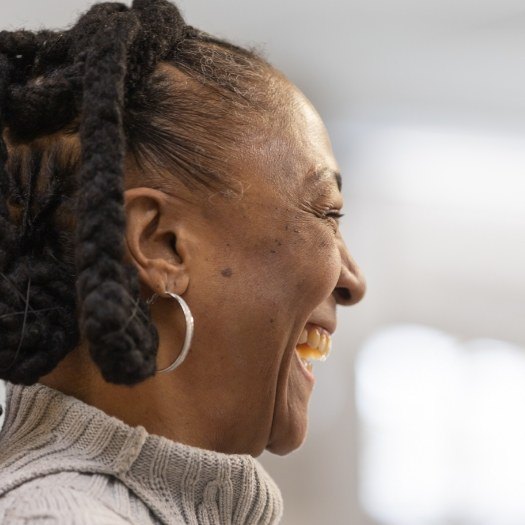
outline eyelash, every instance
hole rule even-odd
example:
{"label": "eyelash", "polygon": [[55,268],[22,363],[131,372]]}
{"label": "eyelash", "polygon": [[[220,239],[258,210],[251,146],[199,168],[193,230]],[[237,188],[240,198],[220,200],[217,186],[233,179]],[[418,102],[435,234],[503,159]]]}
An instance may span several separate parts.
{"label": "eyelash", "polygon": [[342,219],[340,218],[344,217],[344,214],[334,210],[333,211],[329,211],[324,214],[324,217],[327,218],[331,218],[337,220]]}

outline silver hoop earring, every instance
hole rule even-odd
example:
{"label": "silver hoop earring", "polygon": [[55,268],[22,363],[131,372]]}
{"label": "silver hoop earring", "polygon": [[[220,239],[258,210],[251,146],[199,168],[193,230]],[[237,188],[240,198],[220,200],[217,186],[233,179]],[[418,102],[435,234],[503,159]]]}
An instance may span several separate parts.
{"label": "silver hoop earring", "polygon": [[[172,364],[165,368],[156,370],[156,372],[169,372],[175,370],[186,358],[189,352],[194,332],[194,318],[188,305],[182,297],[174,293],[165,290],[164,294],[169,296],[177,301],[180,305],[184,314],[186,322],[186,327],[185,338],[182,349],[180,354]],[[147,302],[150,306],[160,295],[155,293]]]}

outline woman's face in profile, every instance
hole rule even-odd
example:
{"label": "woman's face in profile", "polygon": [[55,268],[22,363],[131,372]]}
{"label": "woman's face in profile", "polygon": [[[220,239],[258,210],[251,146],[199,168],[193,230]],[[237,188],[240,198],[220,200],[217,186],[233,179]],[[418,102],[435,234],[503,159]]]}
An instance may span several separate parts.
{"label": "woman's face in profile", "polygon": [[187,361],[173,376],[173,381],[182,381],[196,403],[207,408],[202,420],[216,421],[220,431],[217,448],[225,452],[246,452],[258,455],[266,448],[280,455],[296,449],[304,441],[307,425],[307,408],[314,384],[313,375],[301,361],[295,347],[304,340],[306,327],[311,345],[326,350],[336,325],[336,304],[352,304],[360,300],[364,292],[364,282],[340,235],[337,217],[343,205],[337,166],[325,128],[318,114],[300,92],[286,83],[286,107],[247,154],[243,154],[231,176],[238,191],[229,197],[216,195],[190,209],[183,219],[178,242],[182,259],[188,270],[188,286],[184,297],[192,308],[196,323],[194,341]]}

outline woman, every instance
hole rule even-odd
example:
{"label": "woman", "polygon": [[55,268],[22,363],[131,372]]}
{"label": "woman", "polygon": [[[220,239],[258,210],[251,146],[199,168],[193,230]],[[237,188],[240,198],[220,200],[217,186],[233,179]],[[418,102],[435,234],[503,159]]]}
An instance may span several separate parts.
{"label": "woman", "polygon": [[189,27],[174,6],[164,0],[135,0],[131,8],[115,3],[95,4],[70,31],[0,33],[0,107],[3,133],[0,168],[0,377],[8,381],[5,424],[0,436],[0,523],[276,523],[282,514],[281,494],[255,458],[265,449],[284,455],[300,446],[306,435],[308,403],[314,383],[311,361],[326,359],[335,325],[335,304],[352,305],[362,298],[365,284],[337,229],[342,206],[340,176],[322,120],[302,94],[261,57]]}

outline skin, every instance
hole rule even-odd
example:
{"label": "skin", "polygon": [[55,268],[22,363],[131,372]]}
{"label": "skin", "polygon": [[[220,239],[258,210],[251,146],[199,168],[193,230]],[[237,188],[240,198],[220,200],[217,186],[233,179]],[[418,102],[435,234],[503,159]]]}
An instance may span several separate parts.
{"label": "skin", "polygon": [[[334,331],[336,306],[356,304],[363,296],[365,289],[363,276],[350,255],[339,232],[337,220],[325,214],[340,211],[344,203],[333,173],[338,171],[326,129],[311,103],[293,86],[283,80],[281,88],[284,102],[278,127],[265,129],[264,140],[257,141],[236,160],[231,172],[242,191],[233,196],[210,195],[208,199],[199,198],[181,186],[167,192],[140,186],[125,191],[127,222],[127,257],[138,269],[144,299],[169,289],[185,298],[196,320],[193,344],[187,359],[176,371],[157,375],[133,387],[114,385],[106,382],[90,359],[85,345],[80,345],[40,382],[76,397],[133,426],[142,425],[151,433],[193,446],[228,453],[245,453],[257,456],[265,449],[283,455],[299,447],[306,437],[308,405],[313,386],[301,366],[294,349],[306,323],[313,323]],[[157,368],[167,367],[181,351],[185,328],[183,315],[176,301],[162,297],[152,303],[152,316],[160,337]]]}

